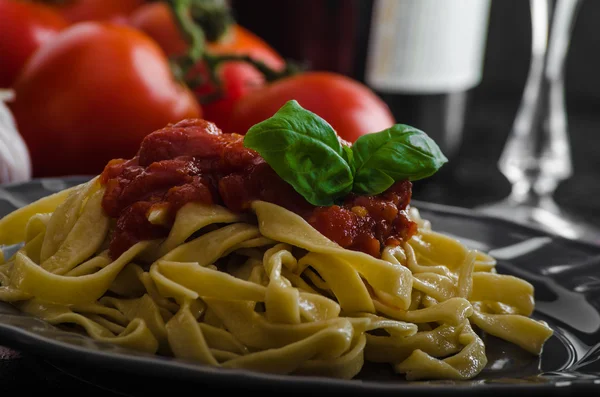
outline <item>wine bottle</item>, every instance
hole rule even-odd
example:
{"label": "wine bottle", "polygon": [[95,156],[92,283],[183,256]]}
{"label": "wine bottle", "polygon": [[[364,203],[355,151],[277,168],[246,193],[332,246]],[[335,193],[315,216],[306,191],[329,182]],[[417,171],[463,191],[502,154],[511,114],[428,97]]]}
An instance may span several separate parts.
{"label": "wine bottle", "polygon": [[439,145],[449,158],[455,155],[460,145],[470,90],[481,82],[490,5],[490,0],[375,0],[372,12],[365,71],[365,82],[380,94],[389,105],[398,121],[425,130]]}

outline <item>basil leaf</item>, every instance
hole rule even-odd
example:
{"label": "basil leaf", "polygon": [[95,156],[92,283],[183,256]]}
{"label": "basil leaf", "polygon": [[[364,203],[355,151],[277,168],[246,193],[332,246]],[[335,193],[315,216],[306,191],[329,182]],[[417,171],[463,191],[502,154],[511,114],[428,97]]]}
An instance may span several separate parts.
{"label": "basil leaf", "polygon": [[448,161],[436,143],[424,132],[407,125],[397,124],[380,132],[363,135],[356,140],[352,147],[355,170],[353,192],[372,195],[378,194],[386,190],[395,182],[407,179],[413,181],[429,177]]}
{"label": "basil leaf", "polygon": [[343,153],[344,151],[343,156],[344,160],[348,163],[351,169],[353,176],[355,172],[355,170],[354,158],[353,152],[351,147],[349,146],[342,145]]}
{"label": "basil leaf", "polygon": [[343,196],[350,192],[353,182],[353,174],[352,169],[346,160],[348,153],[343,149],[333,128],[324,120],[317,115],[301,107],[296,100],[288,102],[272,117],[251,127],[245,135],[244,146],[258,152],[282,179],[287,182],[311,204],[319,206],[333,205],[335,198]]}

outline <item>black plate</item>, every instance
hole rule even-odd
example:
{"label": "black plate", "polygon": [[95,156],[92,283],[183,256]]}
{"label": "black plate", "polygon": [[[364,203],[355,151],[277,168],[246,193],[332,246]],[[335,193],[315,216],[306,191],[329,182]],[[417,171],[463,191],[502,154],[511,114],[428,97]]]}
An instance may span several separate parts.
{"label": "black plate", "polygon": [[[110,390],[130,395],[144,395],[149,391],[174,391],[180,387],[194,386],[217,389],[257,390],[261,392],[308,393],[319,392],[370,395],[374,396],[404,393],[419,394],[471,394],[520,391],[529,393],[562,394],[600,388],[600,247],[553,236],[531,228],[477,214],[469,210],[428,203],[413,201],[413,205],[420,209],[423,217],[431,221],[434,229],[454,236],[470,246],[490,253],[498,259],[498,272],[525,278],[535,286],[536,310],[533,317],[547,321],[556,333],[545,346],[541,357],[534,357],[510,344],[492,337],[485,337],[486,351],[489,362],[484,371],[473,380],[461,382],[449,381],[406,382],[386,365],[367,365],[355,380],[346,381],[312,377],[270,375],[241,370],[224,370],[175,359],[137,353],[83,336],[63,331],[40,320],[21,314],[8,304],[0,303],[0,343],[40,354],[67,373]],[[7,185],[0,189],[0,216],[38,198],[85,181],[87,177],[35,180],[27,183]]]}

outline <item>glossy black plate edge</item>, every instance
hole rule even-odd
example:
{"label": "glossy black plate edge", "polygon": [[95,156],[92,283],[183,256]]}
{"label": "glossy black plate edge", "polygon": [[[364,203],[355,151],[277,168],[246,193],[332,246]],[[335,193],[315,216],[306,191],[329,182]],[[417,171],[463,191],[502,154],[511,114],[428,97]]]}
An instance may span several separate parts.
{"label": "glossy black plate edge", "polygon": [[94,368],[105,368],[114,371],[121,371],[137,375],[143,373],[145,377],[152,377],[201,384],[207,381],[211,388],[225,389],[232,388],[248,390],[273,391],[279,393],[285,388],[285,393],[302,394],[313,393],[317,390],[343,394],[347,396],[374,394],[378,396],[396,395],[409,392],[411,396],[440,395],[478,395],[483,392],[487,395],[503,394],[507,392],[518,391],[530,395],[539,393],[545,395],[560,396],[582,391],[600,390],[600,383],[588,379],[569,381],[569,387],[561,387],[560,382],[536,383],[493,383],[468,381],[463,384],[452,381],[433,383],[384,382],[353,380],[343,380],[309,376],[297,376],[260,373],[243,370],[219,368],[157,356],[130,355],[117,352],[106,352],[79,347],[34,334],[13,326],[0,323],[0,335],[14,347],[22,349],[38,356],[62,362],[74,362],[85,367]]}
{"label": "glossy black plate edge", "polygon": [[600,250],[600,244],[595,244],[591,242],[580,240],[567,238],[557,234],[552,233],[532,225],[523,224],[499,217],[479,212],[469,208],[454,206],[417,200],[411,200],[411,206],[421,210],[442,214],[448,214],[459,215],[463,217],[494,222],[519,230],[525,234],[537,234],[549,237],[557,241],[566,243],[584,249]]}

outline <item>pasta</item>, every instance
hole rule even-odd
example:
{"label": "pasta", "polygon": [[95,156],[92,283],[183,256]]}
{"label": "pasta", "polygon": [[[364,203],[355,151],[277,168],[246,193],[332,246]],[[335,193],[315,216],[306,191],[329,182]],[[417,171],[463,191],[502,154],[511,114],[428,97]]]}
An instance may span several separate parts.
{"label": "pasta", "polygon": [[[412,185],[408,177],[431,174],[445,159],[431,140],[418,130],[400,124],[344,147],[328,124],[291,102],[275,115],[244,135],[222,133],[213,123],[197,119],[184,120],[147,135],[134,158],[111,160],[102,173],[90,181],[41,199],[0,219],[0,245],[20,245],[14,254],[0,257],[0,300],[11,303],[25,313],[92,338],[142,352],[174,357],[206,365],[282,374],[313,375],[352,379],[362,370],[365,361],[388,364],[407,379],[471,379],[488,364],[481,332],[504,339],[538,355],[553,331],[543,322],[530,318],[534,308],[534,288],[526,281],[496,272],[494,258],[435,231],[410,203]],[[324,171],[323,157],[338,163]]]}
{"label": "pasta", "polygon": [[[534,287],[524,280],[496,272],[494,259],[434,230],[413,206],[407,216],[419,226],[416,235],[396,246],[384,246],[380,259],[359,251],[343,248],[319,232],[299,215],[271,202],[255,200],[247,214],[236,213],[223,206],[189,202],[179,209],[166,237],[138,241],[116,258],[109,256],[108,243],[115,226],[100,204],[106,188],[97,177],[88,182],[39,200],[8,215],[0,221],[0,243],[4,245],[23,243],[15,254],[0,261],[0,300],[12,303],[22,311],[59,326],[70,324],[90,337],[147,353],[171,356],[213,366],[283,374],[315,375],[348,379],[357,376],[365,361],[388,363],[407,379],[469,379],[475,377],[488,363],[479,330],[506,340],[536,355],[553,332],[545,323],[529,318],[534,308]],[[161,222],[165,215],[158,209],[148,215],[152,222]]]}

